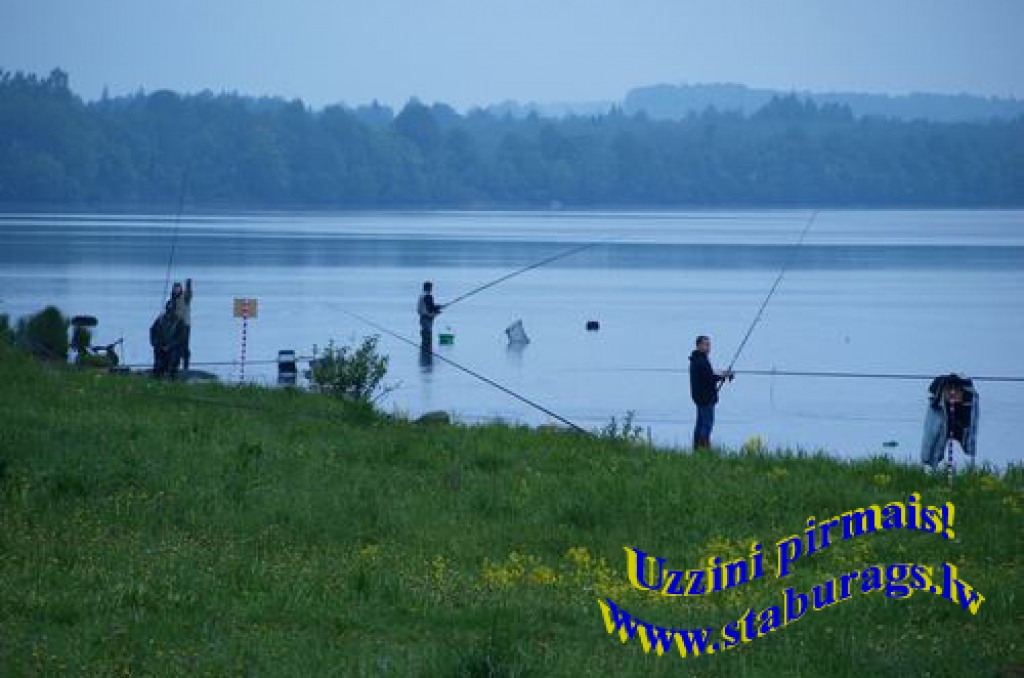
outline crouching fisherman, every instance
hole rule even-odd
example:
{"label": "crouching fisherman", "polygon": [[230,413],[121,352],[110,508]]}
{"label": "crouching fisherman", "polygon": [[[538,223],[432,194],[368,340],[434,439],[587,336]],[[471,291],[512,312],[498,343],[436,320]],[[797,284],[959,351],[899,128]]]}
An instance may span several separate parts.
{"label": "crouching fisherman", "polygon": [[150,329],[150,342],[154,352],[153,375],[158,378],[166,375],[174,379],[177,375],[179,362],[185,339],[185,333],[184,324],[177,313],[173,302],[168,301],[162,314],[155,320]]}
{"label": "crouching fisherman", "polygon": [[971,380],[954,374],[936,377],[930,385],[921,450],[921,461],[934,469],[940,464],[948,448],[948,462],[952,465],[952,442],[957,441],[973,468],[976,451],[980,401],[980,397]]}

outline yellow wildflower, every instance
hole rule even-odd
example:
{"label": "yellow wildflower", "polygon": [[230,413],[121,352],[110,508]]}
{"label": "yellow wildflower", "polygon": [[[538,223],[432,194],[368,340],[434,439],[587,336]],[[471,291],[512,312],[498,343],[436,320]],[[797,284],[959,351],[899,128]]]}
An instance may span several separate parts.
{"label": "yellow wildflower", "polygon": [[557,576],[554,570],[546,566],[543,565],[536,567],[531,571],[530,578],[531,583],[543,586],[548,585],[554,585],[557,581]]}
{"label": "yellow wildflower", "polygon": [[584,571],[590,569],[591,557],[587,547],[572,547],[567,551],[565,556],[568,560],[572,561],[578,571],[579,570]]}

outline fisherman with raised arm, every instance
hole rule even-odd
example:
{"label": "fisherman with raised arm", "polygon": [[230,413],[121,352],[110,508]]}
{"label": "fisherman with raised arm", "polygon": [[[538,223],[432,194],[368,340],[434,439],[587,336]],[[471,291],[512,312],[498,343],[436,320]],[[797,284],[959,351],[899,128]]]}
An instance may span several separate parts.
{"label": "fisherman with raised arm", "polygon": [[[181,282],[175,282],[173,286],[170,301],[173,305],[175,314],[183,326],[180,332],[181,341],[176,351],[177,360],[183,361],[183,371],[188,372],[191,358],[190,347],[191,315],[191,303],[193,294],[192,285],[192,278],[187,278],[183,289]],[[178,366],[175,365],[175,372]]]}

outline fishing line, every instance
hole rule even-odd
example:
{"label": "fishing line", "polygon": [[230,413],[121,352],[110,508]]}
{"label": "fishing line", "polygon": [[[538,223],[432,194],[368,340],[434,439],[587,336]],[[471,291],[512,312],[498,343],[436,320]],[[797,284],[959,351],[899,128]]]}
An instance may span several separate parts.
{"label": "fishing line", "polygon": [[[789,258],[785,261],[768,293],[765,297],[759,309],[728,366],[727,371],[731,371],[758,323],[762,317],[767,305],[777,289],[789,267],[795,259],[798,252],[810,228],[816,219],[819,211],[815,210],[807,222],[798,240],[792,248]],[[721,381],[718,385],[719,391],[725,382]]]}
{"label": "fishing line", "polygon": [[[752,369],[734,371],[739,375],[776,377],[846,378],[929,381],[939,374],[901,373],[880,373],[837,371],[808,371]],[[649,373],[688,373],[686,368],[633,367],[610,368],[568,368],[559,371],[581,372],[622,373],[626,372]],[[968,376],[971,381],[1005,383],[1024,383],[1024,376],[996,375]],[[235,360],[193,362],[193,366],[237,366],[241,361]],[[271,365],[279,363],[278,359],[265,359],[261,360],[246,360],[246,365]],[[123,363],[118,366],[125,368],[150,368],[150,363],[137,363],[127,364]],[[308,362],[312,357],[297,356],[295,362]]]}
{"label": "fishing line", "polygon": [[339,308],[341,312],[382,332],[440,360],[515,398],[565,424],[578,432],[590,435],[590,432],[577,425],[568,419],[488,378],[433,351],[423,347],[418,343],[394,332],[365,317],[350,311]]}
{"label": "fishing line", "polygon": [[512,278],[545,265],[593,247],[621,239],[617,236],[609,239],[584,244],[559,253],[491,281],[459,296],[443,305],[445,309],[467,298]]}
{"label": "fishing line", "polygon": [[[789,376],[823,378],[865,378],[899,380],[933,380],[938,373],[934,375],[899,373],[868,373],[846,372],[810,371],[749,370],[739,370],[735,373],[758,376]],[[1014,383],[1024,383],[1024,376],[983,375],[985,376],[972,376],[964,377],[974,381]]]}
{"label": "fishing line", "polygon": [[[899,373],[879,373],[832,371],[803,371],[781,370],[747,369],[749,370],[735,370],[736,375],[801,377],[820,378],[849,378],[932,381],[940,372],[933,374]],[[682,373],[688,373],[686,368],[634,367],[622,367],[620,368],[581,368],[573,371],[611,372]],[[983,375],[981,376],[966,376],[969,380],[984,382],[1024,383],[1024,376],[996,375]]]}
{"label": "fishing line", "polygon": [[183,172],[179,195],[178,207],[175,222],[170,253],[168,259],[165,277],[165,283],[161,300],[161,306],[168,297],[168,292],[172,266],[175,255],[181,219],[190,170],[190,164],[185,167]]}

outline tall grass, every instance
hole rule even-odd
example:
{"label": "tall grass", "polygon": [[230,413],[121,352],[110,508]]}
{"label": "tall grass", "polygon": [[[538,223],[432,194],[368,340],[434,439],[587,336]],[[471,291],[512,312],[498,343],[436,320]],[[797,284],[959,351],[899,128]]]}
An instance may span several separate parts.
{"label": "tall grass", "polygon": [[[1019,474],[1002,477],[983,471],[959,478],[956,490],[919,469],[879,459],[843,463],[822,455],[768,453],[755,445],[743,453],[677,453],[624,442],[507,427],[421,426],[352,409],[337,399],[298,392],[167,383],[39,365],[0,345],[0,676],[652,676],[705,675],[740,676],[993,676],[1021,669],[1024,562],[1024,507]],[[645,620],[676,627],[719,626],[775,602],[787,585],[804,591],[830,577],[869,565],[910,561],[936,565],[950,561],[987,600],[975,618],[943,598],[921,593],[905,601],[861,595],[730,653],[687,659],[644,655],[639,644],[622,645],[605,632],[596,600],[606,594]],[[742,555],[756,539],[770,552],[774,542],[800,530],[808,516],[826,517],[860,506],[903,499],[917,490],[927,503],[956,502],[956,541],[905,531],[867,535],[799,561],[794,576],[778,581],[771,574],[733,591],[680,601],[635,592],[625,580],[624,545],[666,557],[673,568],[700,567],[710,555]]]}

